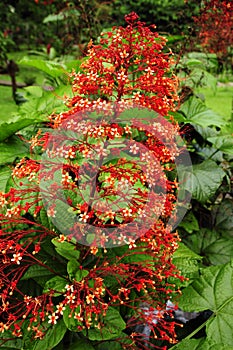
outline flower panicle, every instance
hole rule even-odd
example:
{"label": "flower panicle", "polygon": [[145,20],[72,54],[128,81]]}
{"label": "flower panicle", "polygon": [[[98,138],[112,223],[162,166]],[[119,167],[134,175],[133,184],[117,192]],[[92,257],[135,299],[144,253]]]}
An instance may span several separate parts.
{"label": "flower panicle", "polygon": [[[120,118],[121,113],[137,105],[141,109],[146,108],[164,116],[176,109],[178,80],[171,71],[172,53],[165,49],[166,40],[156,32],[153,26],[147,27],[134,12],[125,17],[127,26],[115,28],[110,32],[102,34],[99,45],[90,44],[87,59],[82,63],[80,73],[71,73],[73,96],[65,99],[68,110],[50,116],[46,132],[40,131],[29,141],[32,152],[44,152],[44,160],[22,158],[14,168],[12,174],[14,185],[7,193],[0,192],[0,253],[1,291],[0,316],[5,320],[0,323],[1,332],[10,331],[14,337],[24,336],[25,323],[32,339],[43,339],[48,329],[58,323],[60,319],[67,316],[73,320],[75,331],[84,333],[90,329],[100,330],[106,326],[106,315],[112,308],[128,310],[124,317],[129,343],[119,338],[125,348],[130,349],[139,345],[147,350],[155,339],[175,342],[175,322],[166,322],[167,315],[173,314],[165,309],[167,301],[180,292],[174,281],[183,280],[172,261],[172,256],[178,246],[179,237],[165,225],[175,209],[178,184],[167,176],[174,170],[176,157],[180,151],[175,142],[175,137],[180,128],[174,122],[168,133],[166,122],[162,118],[153,119],[145,129],[145,119],[122,122]],[[29,279],[37,269],[43,272],[45,280],[42,288],[38,280],[38,290],[29,295],[21,288],[23,281]],[[67,235],[55,225],[60,216],[67,225],[66,218],[72,218]],[[150,329],[150,336],[148,340],[134,327],[145,322]],[[99,235],[83,234],[84,225],[97,229]],[[86,111],[102,116],[95,124],[91,118],[84,118]],[[93,174],[98,164],[98,175],[95,180],[95,191],[92,192]],[[148,225],[148,229],[141,235],[134,237],[143,225]],[[91,188],[91,201],[86,199],[83,193]],[[104,157],[108,157],[111,150],[113,157],[104,163]],[[52,284],[54,278],[59,280],[58,284]],[[118,147],[124,140],[125,146]],[[109,236],[104,229],[109,229]],[[135,316],[129,319],[128,314]]]}

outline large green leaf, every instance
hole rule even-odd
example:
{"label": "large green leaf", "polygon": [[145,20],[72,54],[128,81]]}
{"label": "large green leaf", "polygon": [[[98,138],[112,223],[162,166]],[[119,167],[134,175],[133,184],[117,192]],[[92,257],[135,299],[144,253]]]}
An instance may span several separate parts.
{"label": "large green leaf", "polygon": [[[6,118],[6,117],[1,119],[0,122],[0,142],[7,139],[18,131],[30,125],[47,120],[47,116],[41,115],[38,113],[36,113],[35,108],[32,113],[34,114],[30,113],[22,115],[20,110],[18,114],[13,114]],[[34,109],[36,106],[34,102]],[[37,99],[38,102],[41,99]],[[23,109],[23,108],[24,103],[21,108]],[[26,104],[28,103],[27,101]]]}
{"label": "large green leaf", "polygon": [[19,64],[28,66],[29,67],[37,68],[50,76],[54,78],[57,78],[61,76],[65,73],[66,69],[66,67],[64,63],[60,63],[52,61],[48,61],[40,59],[31,59],[27,57],[24,57],[19,63]]}
{"label": "large green leaf", "polygon": [[193,278],[198,272],[199,268],[199,264],[202,259],[203,258],[195,253],[182,243],[179,243],[179,248],[174,252],[172,260],[175,266],[180,270],[182,275],[189,278]]}
{"label": "large green leaf", "polygon": [[173,255],[173,259],[187,259],[200,260],[202,259],[201,256],[200,256],[191,250],[184,244],[180,242],[178,248]]}
{"label": "large green leaf", "polygon": [[226,123],[223,117],[219,115],[215,112],[208,108],[199,98],[195,97],[192,97],[182,104],[180,110],[186,117],[186,123],[190,123],[197,124],[204,127],[212,126],[216,126],[220,127]]}
{"label": "large green leaf", "polygon": [[117,310],[112,307],[109,307],[105,317],[103,319],[104,324],[102,328],[101,329],[93,328],[92,328],[88,330],[88,338],[91,340],[108,340],[117,337],[121,332],[121,331],[125,329],[126,325],[120,314]]}
{"label": "large green leaf", "polygon": [[199,339],[185,339],[174,346],[173,345],[172,350],[200,350],[200,344],[204,343],[203,342],[203,338]]}
{"label": "large green leaf", "polygon": [[198,339],[185,339],[176,345],[171,348],[173,350],[233,350],[233,347],[223,344],[210,342],[206,340],[204,339],[206,338],[202,338]]}
{"label": "large green leaf", "polygon": [[231,262],[223,265],[213,266],[203,269],[200,278],[196,279],[192,284],[185,288],[179,302],[179,306],[181,309],[189,312],[209,310],[213,311],[212,316],[207,320],[206,327],[207,339],[214,341],[212,342],[233,346],[233,336],[232,338],[233,330],[233,263]]}
{"label": "large green leaf", "polygon": [[[0,164],[5,164],[14,162],[14,161],[17,157],[21,158],[29,155],[29,148],[27,144],[19,139],[19,138],[15,136],[7,140],[9,141],[0,142]],[[1,126],[0,124],[0,128],[1,130]],[[0,134],[1,136],[1,132],[0,130]]]}
{"label": "large green leaf", "polygon": [[[190,51],[187,55],[188,60],[191,59],[196,59],[201,61],[203,65],[203,66],[206,70],[206,67],[211,68],[217,68],[218,66],[218,61],[217,57],[215,53],[210,53],[193,51],[191,53]],[[184,57],[185,59],[185,56]]]}
{"label": "large green leaf", "polygon": [[50,91],[46,91],[45,93],[44,91],[42,97],[38,98],[36,97],[32,97],[20,107],[20,113],[22,117],[21,116],[22,119],[26,118],[27,120],[28,116],[30,116],[30,120],[34,120],[34,123],[39,122],[48,121],[48,115],[49,115],[54,111],[59,112],[62,108],[64,111],[64,105],[61,99],[58,98],[55,94]]}
{"label": "large green leaf", "polygon": [[191,233],[194,231],[199,231],[199,226],[198,221],[192,211],[189,211],[179,225],[179,227],[182,227],[186,232]]}
{"label": "large green leaf", "polygon": [[210,263],[213,265],[223,264],[229,262],[233,256],[233,239],[221,238],[220,238],[208,246],[204,251],[204,253]]}
{"label": "large green leaf", "polygon": [[216,149],[220,150],[224,153],[230,154],[233,155],[233,138],[232,134],[228,134],[226,135],[221,135],[213,137],[209,137],[207,140],[212,143],[213,147],[217,148]]}
{"label": "large green leaf", "polygon": [[54,349],[55,346],[60,343],[60,342],[63,338],[67,330],[67,328],[65,325],[63,320],[61,318],[56,324],[47,330],[43,339],[36,342],[33,348],[33,350],[50,350]]}
{"label": "large green leaf", "polygon": [[199,231],[189,235],[184,238],[183,240],[187,245],[187,246],[195,252],[200,255],[203,255],[206,248],[212,244],[220,238],[218,233],[214,230],[212,230],[205,228],[201,228]]}
{"label": "large green leaf", "polygon": [[208,229],[207,228],[203,228],[196,232],[186,237],[184,241],[191,249],[202,256],[203,256],[203,261],[208,264],[215,265],[224,264],[230,261],[233,255],[233,240],[230,236],[230,239],[221,237],[217,231]]}
{"label": "large green leaf", "polygon": [[204,203],[213,196],[221,184],[224,177],[225,173],[214,161],[210,160],[204,160],[201,164],[193,165],[193,169],[189,176],[187,181],[183,186],[188,190],[192,189],[192,197],[202,203]]}
{"label": "large green leaf", "polygon": [[189,86],[193,86],[195,89],[195,85],[199,82],[201,81],[202,85],[210,87],[215,93],[217,86],[217,80],[215,76],[208,72],[204,69],[200,67],[195,67],[187,78],[186,83]]}
{"label": "large green leaf", "polygon": [[7,183],[9,178],[10,178],[12,171],[10,168],[11,167],[6,166],[2,166],[1,168],[0,166],[0,190],[1,192],[5,192],[6,186]]}
{"label": "large green leaf", "polygon": [[233,229],[232,231],[233,225],[233,199],[231,198],[225,198],[221,203],[221,204],[215,207],[215,226],[217,231],[227,238],[233,237]]}

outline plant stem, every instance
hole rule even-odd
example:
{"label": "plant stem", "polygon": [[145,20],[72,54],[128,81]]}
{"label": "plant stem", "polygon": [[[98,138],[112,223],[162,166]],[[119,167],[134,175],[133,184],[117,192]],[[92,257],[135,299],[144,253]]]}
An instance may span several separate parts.
{"label": "plant stem", "polygon": [[[209,320],[215,316],[215,313],[213,313],[206,321],[197,328],[191,333],[183,339],[182,340],[182,341],[190,339],[198,333],[201,329],[205,327]],[[173,349],[175,350],[175,349],[178,345],[180,343],[176,344],[169,349],[169,350]]]}

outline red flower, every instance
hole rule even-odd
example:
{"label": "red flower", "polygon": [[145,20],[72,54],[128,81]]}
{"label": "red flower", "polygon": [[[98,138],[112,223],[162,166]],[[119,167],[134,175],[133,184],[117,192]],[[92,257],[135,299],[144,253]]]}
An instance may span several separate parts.
{"label": "red flower", "polygon": [[134,12],[129,13],[131,14],[125,15],[125,19],[127,23],[132,24],[139,19],[139,16]]}

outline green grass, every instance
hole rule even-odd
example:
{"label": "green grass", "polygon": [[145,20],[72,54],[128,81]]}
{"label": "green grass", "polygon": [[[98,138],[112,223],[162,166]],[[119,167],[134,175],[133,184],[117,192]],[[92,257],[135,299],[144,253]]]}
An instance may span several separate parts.
{"label": "green grass", "polygon": [[231,117],[232,112],[233,90],[233,86],[226,85],[224,86],[218,86],[215,93],[212,89],[211,89],[207,87],[199,89],[199,92],[204,95],[206,105],[214,111],[218,113],[220,115],[226,117],[226,119],[230,119]]}

